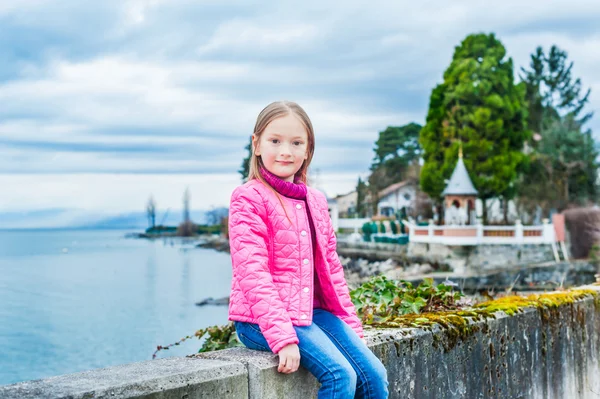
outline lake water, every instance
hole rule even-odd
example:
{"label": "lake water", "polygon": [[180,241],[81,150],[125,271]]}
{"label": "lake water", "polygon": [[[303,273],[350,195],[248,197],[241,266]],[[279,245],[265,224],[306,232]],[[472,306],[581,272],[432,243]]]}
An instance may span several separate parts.
{"label": "lake water", "polygon": [[[227,323],[227,307],[196,307],[194,303],[207,297],[219,298],[229,295],[231,276],[230,254],[194,248],[192,244],[159,240],[124,239],[125,231],[95,230],[29,230],[25,231],[0,231],[0,385],[150,359],[157,345],[169,344],[206,326]],[[160,351],[157,357],[182,356],[197,352],[201,342],[194,338],[168,351]]]}

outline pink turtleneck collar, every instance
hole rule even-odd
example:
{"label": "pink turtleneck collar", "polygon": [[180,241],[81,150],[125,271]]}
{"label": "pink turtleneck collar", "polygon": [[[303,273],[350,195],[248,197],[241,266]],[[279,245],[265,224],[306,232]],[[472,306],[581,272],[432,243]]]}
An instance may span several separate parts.
{"label": "pink turtleneck collar", "polygon": [[266,181],[270,185],[280,194],[290,198],[299,199],[306,199],[307,192],[307,188],[306,184],[300,181],[298,176],[295,175],[294,182],[288,182],[282,179],[270,172],[265,168],[261,166],[260,172],[263,177]]}
{"label": "pink turtleneck collar", "polygon": [[[260,172],[264,179],[269,184],[280,194],[290,198],[304,200],[306,203],[307,189],[307,185],[299,180],[298,176],[295,176],[293,183],[285,181],[270,172],[263,167],[261,167]],[[314,273],[314,285],[313,304],[314,308],[321,308],[321,286],[318,273]],[[313,257],[317,246],[315,228],[308,205],[305,207],[310,227],[311,241],[312,241]]]}

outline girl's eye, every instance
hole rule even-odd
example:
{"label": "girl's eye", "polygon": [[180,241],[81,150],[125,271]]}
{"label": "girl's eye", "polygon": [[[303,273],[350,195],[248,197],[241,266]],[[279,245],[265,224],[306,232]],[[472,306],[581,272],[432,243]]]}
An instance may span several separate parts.
{"label": "girl's eye", "polygon": [[280,141],[277,139],[271,139],[271,142],[274,144],[276,144]]}
{"label": "girl's eye", "polygon": [[296,141],[292,143],[297,146],[298,146],[302,144],[302,142],[300,141]]}

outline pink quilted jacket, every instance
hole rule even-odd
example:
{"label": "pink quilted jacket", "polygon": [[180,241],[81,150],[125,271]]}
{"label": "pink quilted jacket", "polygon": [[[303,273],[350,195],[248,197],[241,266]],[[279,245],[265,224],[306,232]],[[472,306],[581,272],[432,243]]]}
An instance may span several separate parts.
{"label": "pink quilted jacket", "polygon": [[[363,336],[362,326],[350,298],[342,267],[336,252],[336,238],[332,227],[326,197],[316,189],[308,188],[306,202],[281,196],[291,223],[288,219],[280,202],[273,191],[258,180],[254,179],[235,189],[232,195],[229,213],[229,231],[233,273],[229,310],[229,320],[233,320],[258,324],[272,351],[276,353],[286,345],[299,342],[293,326],[306,326],[312,323],[314,296],[318,298],[320,307],[329,311],[348,324],[359,336]],[[313,252],[307,213],[305,203],[309,206],[316,232],[317,249]],[[314,272],[318,272],[320,292],[314,292]]]}

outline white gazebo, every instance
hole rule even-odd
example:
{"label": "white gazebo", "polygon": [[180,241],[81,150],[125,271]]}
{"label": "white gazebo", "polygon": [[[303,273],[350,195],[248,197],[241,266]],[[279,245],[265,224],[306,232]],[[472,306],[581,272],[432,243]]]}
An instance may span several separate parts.
{"label": "white gazebo", "polygon": [[476,217],[475,204],[478,193],[474,186],[464,163],[461,146],[459,153],[459,158],[456,166],[447,185],[442,194],[444,198],[445,215],[444,216],[445,224],[452,225],[468,225],[475,224]]}

